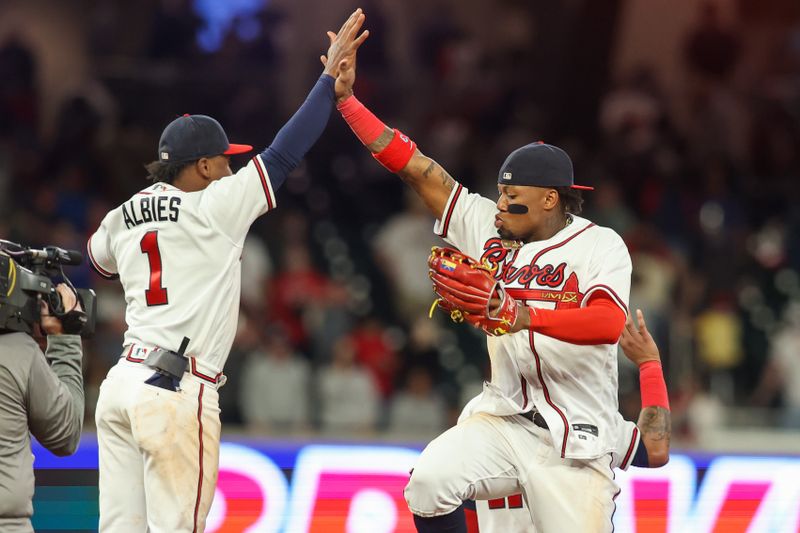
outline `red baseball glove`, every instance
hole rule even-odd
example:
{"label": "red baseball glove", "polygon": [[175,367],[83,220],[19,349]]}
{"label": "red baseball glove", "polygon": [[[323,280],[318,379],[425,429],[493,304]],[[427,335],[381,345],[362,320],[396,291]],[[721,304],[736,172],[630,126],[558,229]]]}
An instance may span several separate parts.
{"label": "red baseball glove", "polygon": [[493,336],[509,333],[517,319],[518,309],[516,301],[508,294],[494,277],[494,270],[455,249],[434,247],[428,260],[429,276],[433,283],[433,288],[438,297],[431,309],[431,314],[437,305],[450,314],[451,319],[456,322],[465,321]]}

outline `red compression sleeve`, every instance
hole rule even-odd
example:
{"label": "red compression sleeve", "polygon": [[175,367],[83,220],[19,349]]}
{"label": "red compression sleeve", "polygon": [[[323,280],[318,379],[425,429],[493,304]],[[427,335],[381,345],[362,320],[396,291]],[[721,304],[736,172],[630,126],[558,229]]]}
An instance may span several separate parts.
{"label": "red compression sleeve", "polygon": [[368,109],[353,95],[352,95],[337,105],[337,108],[346,122],[359,139],[364,145],[368,145],[376,141],[380,135],[384,132],[387,126]]}
{"label": "red compression sleeve", "polygon": [[[364,145],[368,146],[376,141],[385,130],[387,126],[362,104],[355,96],[351,95],[339,104],[337,108],[352,130]],[[372,155],[376,160],[391,172],[396,173],[403,169],[413,156],[416,149],[416,144],[398,130],[394,129],[394,136],[389,144],[381,151]]]}
{"label": "red compression sleeve", "polygon": [[625,313],[614,301],[611,297],[602,292],[597,292],[591,298],[587,307],[574,309],[556,310],[540,309],[529,307],[530,321],[530,329],[537,332],[569,343],[581,345],[612,344],[617,342],[622,332],[626,318]]}
{"label": "red compression sleeve", "polygon": [[640,380],[640,388],[642,404],[642,408],[653,406],[659,406],[668,410],[670,409],[668,396],[661,363],[658,361],[647,361],[639,366]]}
{"label": "red compression sleeve", "polygon": [[403,169],[408,163],[413,156],[416,149],[416,143],[398,130],[394,128],[394,136],[391,142],[380,152],[373,154],[373,157],[391,172],[396,173]]}

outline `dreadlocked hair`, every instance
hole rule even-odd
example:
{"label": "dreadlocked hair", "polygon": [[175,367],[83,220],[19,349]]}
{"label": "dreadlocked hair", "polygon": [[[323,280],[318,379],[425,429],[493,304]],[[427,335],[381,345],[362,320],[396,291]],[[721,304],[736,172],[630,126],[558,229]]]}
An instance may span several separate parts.
{"label": "dreadlocked hair", "polygon": [[560,201],[561,208],[563,213],[569,213],[575,215],[579,215],[582,211],[583,200],[581,191],[570,187],[555,187],[555,190],[558,192]]}
{"label": "dreadlocked hair", "polygon": [[174,163],[157,161],[153,161],[145,165],[148,175],[146,179],[153,181],[154,183],[159,182],[172,183],[176,179],[183,169],[195,163],[195,161],[179,162]]}

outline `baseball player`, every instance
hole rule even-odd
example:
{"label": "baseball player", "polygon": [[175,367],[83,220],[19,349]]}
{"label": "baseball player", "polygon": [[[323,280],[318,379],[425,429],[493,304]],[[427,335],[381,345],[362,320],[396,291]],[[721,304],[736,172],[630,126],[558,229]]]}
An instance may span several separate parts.
{"label": "baseball player", "polygon": [[234,174],[229,167],[229,156],[250,151],[252,146],[231,144],[219,123],[206,115],[183,115],[165,127],[158,145],[158,160],[147,167],[154,182],[108,213],[86,246],[92,267],[104,278],[119,278],[125,292],[127,329],[121,358],[102,383],[96,409],[96,421],[99,452],[100,531],[127,532],[203,532],[217,481],[220,426],[217,388],[224,384],[223,368],[236,331],[240,293],[240,262],[244,238],[255,219],[276,207],[276,191],[324,130],[334,105],[335,77],[344,62],[352,60],[368,32],[359,33],[365,16],[357,9],[331,39],[324,71],[300,108],[278,133],[270,146]]}
{"label": "baseball player", "polygon": [[[413,188],[437,218],[435,233],[493,273],[496,283],[489,293],[468,284],[483,274],[465,275],[460,265],[445,258],[455,255],[439,249],[428,262],[441,307],[485,330],[492,372],[473,414],[432,441],[421,454],[404,493],[419,532],[466,531],[462,502],[469,499],[495,499],[521,492],[537,531],[611,531],[616,487],[611,466],[617,439],[617,343],[625,323],[632,264],[625,244],[617,234],[580,217],[582,186],[574,184],[571,160],[562,149],[538,141],[511,152],[497,175],[499,198],[496,202],[470,192],[436,162],[423,154],[409,137],[385,125],[351,94],[355,63],[339,73],[345,90],[337,92],[338,108],[351,129],[379,162]],[[656,405],[666,407],[666,386],[660,386]],[[648,377],[660,370],[650,369]]]}
{"label": "baseball player", "polygon": [[[652,382],[642,378],[640,382],[642,406],[637,425],[625,420],[618,413],[617,448],[612,453],[612,467],[626,470],[631,465],[644,468],[656,468],[664,465],[668,461],[671,435],[671,419],[669,411],[662,407],[647,405],[648,395],[647,387],[652,386]],[[521,493],[507,497],[488,501],[465,502],[468,529],[470,533],[536,533],[528,511],[525,507]],[[659,351],[647,328],[641,311],[637,310],[638,329],[629,317],[619,343],[626,357],[646,373],[648,365],[660,364]],[[471,415],[471,404],[479,398],[475,398],[462,412],[460,420]]]}

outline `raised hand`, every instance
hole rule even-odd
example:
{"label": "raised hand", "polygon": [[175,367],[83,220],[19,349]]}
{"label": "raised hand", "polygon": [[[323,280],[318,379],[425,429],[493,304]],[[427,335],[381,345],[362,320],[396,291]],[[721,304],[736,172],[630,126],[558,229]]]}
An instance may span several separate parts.
{"label": "raised hand", "polygon": [[325,68],[324,73],[336,77],[335,91],[337,100],[341,101],[352,94],[352,87],[355,80],[356,51],[369,35],[370,31],[366,30],[357,35],[365,20],[365,16],[360,8],[353,12],[337,33],[330,31],[326,32],[331,42],[327,54],[319,57]]}
{"label": "raised hand", "polygon": [[335,87],[335,92],[337,100],[337,103],[342,101],[354,94],[353,89],[356,77],[356,59],[354,55],[351,59],[347,59],[341,62],[338,75],[336,78]]}
{"label": "raised hand", "polygon": [[620,345],[627,358],[638,366],[648,361],[660,361],[660,356],[658,348],[650,333],[647,328],[642,311],[637,309],[636,313],[637,317],[638,327],[634,324],[632,317],[629,316],[620,339]]}

